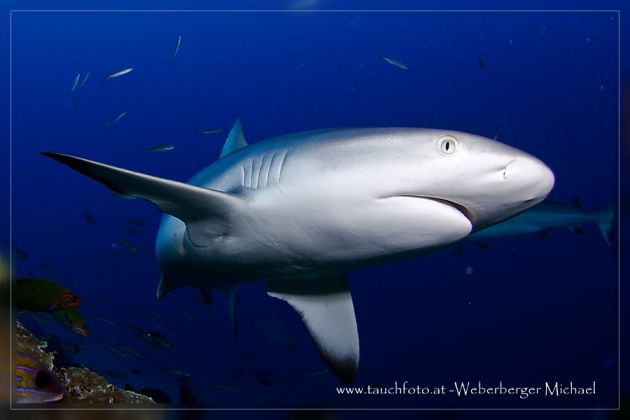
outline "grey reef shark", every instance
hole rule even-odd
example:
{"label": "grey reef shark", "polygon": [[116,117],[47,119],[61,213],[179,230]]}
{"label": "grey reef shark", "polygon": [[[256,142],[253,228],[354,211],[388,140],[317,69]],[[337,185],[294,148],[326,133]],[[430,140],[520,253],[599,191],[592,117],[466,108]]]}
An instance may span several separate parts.
{"label": "grey reef shark", "polygon": [[552,201],[545,201],[529,209],[510,219],[471,234],[463,241],[467,242],[471,241],[481,243],[483,248],[488,249],[489,245],[484,245],[486,240],[505,237],[509,237],[533,234],[541,238],[546,237],[552,230],[560,228],[567,228],[578,234],[584,233],[583,225],[592,223],[596,224],[605,242],[610,246],[615,239],[614,235],[615,205],[609,205],[597,210],[589,210],[582,207],[579,198],[574,198],[569,205]]}
{"label": "grey reef shark", "polygon": [[446,130],[411,128],[366,128],[328,129],[296,133],[247,144],[238,119],[229,135],[218,160],[196,174],[187,184],[64,154],[46,152],[42,153],[101,183],[117,193],[148,200],[165,213],[156,239],[156,255],[162,274],[157,290],[157,297],[186,286],[200,289],[207,297],[213,288],[225,291],[233,309],[237,287],[245,282],[266,281],[267,295],[286,301],[299,313],[321,355],[341,381],[351,383],[357,374],[359,362],[359,337],[347,272],[365,267],[416,257],[451,245],[480,230],[510,218],[545,200],[555,183],[552,171],[536,157],[500,142],[469,133]]}

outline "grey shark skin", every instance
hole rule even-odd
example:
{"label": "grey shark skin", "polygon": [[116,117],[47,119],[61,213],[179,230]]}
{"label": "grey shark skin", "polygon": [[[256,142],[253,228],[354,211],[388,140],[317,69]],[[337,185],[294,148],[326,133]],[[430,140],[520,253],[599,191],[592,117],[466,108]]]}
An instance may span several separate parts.
{"label": "grey shark skin", "polygon": [[269,295],[286,301],[300,314],[321,355],[340,379],[348,384],[355,378],[359,360],[359,340],[354,310],[346,273],[351,270],[424,254],[459,241],[475,230],[498,223],[542,201],[554,186],[554,176],[550,169],[535,157],[504,144],[472,134],[443,130],[407,128],[367,128],[323,130],[286,135],[247,145],[238,119],[218,160],[184,183],[159,178],[67,155],[52,153],[44,154],[102,183],[117,192],[149,200],[165,213],[157,236],[156,255],[163,275],[157,293],[159,298],[175,288],[190,286],[206,291],[216,287],[233,295],[238,283],[266,280]]}

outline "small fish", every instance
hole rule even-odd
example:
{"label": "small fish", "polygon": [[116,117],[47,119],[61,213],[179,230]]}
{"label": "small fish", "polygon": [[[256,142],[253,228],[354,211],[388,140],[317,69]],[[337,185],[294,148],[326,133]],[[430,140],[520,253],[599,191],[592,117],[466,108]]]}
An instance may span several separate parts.
{"label": "small fish", "polygon": [[320,370],[316,370],[308,372],[305,373],[301,375],[300,379],[304,379],[309,378],[318,377],[326,375],[330,372],[328,369],[324,369]]}
{"label": "small fish", "polygon": [[121,357],[126,358],[127,355],[123,352],[114,346],[110,344],[107,343],[103,343],[107,349]]}
{"label": "small fish", "polygon": [[122,351],[126,352],[126,353],[130,354],[138,359],[140,359],[144,357],[144,355],[133,349],[127,346],[118,346],[118,348]]}
{"label": "small fish", "polygon": [[58,401],[62,399],[65,391],[63,386],[57,377],[53,374],[40,362],[28,354],[17,351],[15,360],[16,364],[16,386],[15,390],[18,403],[42,403]]}
{"label": "small fish", "polygon": [[381,58],[385,61],[391,65],[404,70],[408,70],[408,68],[405,64],[400,61],[390,57],[382,56]]}
{"label": "small fish", "polygon": [[485,70],[486,66],[484,60],[480,58],[479,57],[478,62],[479,66],[482,71]]}
{"label": "small fish", "polygon": [[28,254],[23,249],[17,248],[15,250],[15,254],[17,258],[21,260],[25,260],[28,259]]}
{"label": "small fish", "polygon": [[96,222],[94,218],[89,212],[85,211],[84,210],[83,216],[87,224],[88,223],[90,225],[96,225]]}
{"label": "small fish", "polygon": [[112,248],[122,251],[125,251],[130,253],[134,255],[137,255],[139,249],[138,247],[134,247],[130,244],[127,242],[123,240],[117,240],[112,243]]}
{"label": "small fish", "polygon": [[119,199],[130,200],[136,199],[137,197],[131,195],[119,193],[114,192],[113,191],[112,196]]}
{"label": "small fish", "polygon": [[221,133],[223,130],[220,128],[213,128],[211,129],[207,129],[198,131],[198,134],[201,135],[209,135]]}
{"label": "small fish", "polygon": [[34,278],[19,278],[13,287],[13,301],[16,305],[17,311],[24,311],[47,312],[68,309],[75,309],[80,305],[81,301],[79,297],[75,295],[68,289],[50,280]]}
{"label": "small fish", "polygon": [[160,318],[160,316],[151,312],[150,312],[136,304],[132,303],[130,303],[130,307],[139,315],[144,316],[150,318]]}
{"label": "small fish", "polygon": [[104,323],[112,325],[116,325],[117,324],[113,321],[107,318],[102,317],[98,316],[95,316],[94,318]]}
{"label": "small fish", "polygon": [[224,391],[235,393],[237,392],[237,389],[229,385],[223,384],[215,384],[215,387]]}
{"label": "small fish", "polygon": [[173,347],[171,345],[164,336],[157,332],[149,331],[144,331],[142,336],[145,340],[148,343],[155,348],[168,349]]}
{"label": "small fish", "polygon": [[85,76],[83,80],[78,87],[77,90],[83,88],[85,85],[90,75],[90,72],[88,72]]}
{"label": "small fish", "polygon": [[116,123],[122,119],[126,114],[126,112],[122,112],[112,120],[109,121],[104,124],[106,126],[110,126]]}
{"label": "small fish", "polygon": [[176,44],[174,51],[171,56],[171,59],[175,58],[180,48],[182,38],[181,34],[177,39]]}
{"label": "small fish", "polygon": [[104,77],[103,76],[103,81],[105,81],[119,77],[127,74],[134,70],[132,67],[128,67],[130,68],[125,68],[110,74]]}
{"label": "small fish", "polygon": [[146,222],[142,219],[138,217],[135,217],[128,220],[129,223],[136,226],[145,226],[146,224]]}
{"label": "small fish", "polygon": [[168,369],[168,373],[174,376],[179,380],[184,380],[189,378],[192,376],[188,373],[177,369]]}
{"label": "small fish", "polygon": [[76,92],[79,87],[79,82],[81,75],[82,74],[78,73],[75,78],[71,89],[70,91],[70,95],[72,95]]}
{"label": "small fish", "polygon": [[144,153],[153,153],[166,152],[171,151],[175,149],[175,146],[171,145],[161,144],[153,146],[152,147],[144,148]]}
{"label": "small fish", "polygon": [[76,76],[71,89],[69,93],[68,94],[68,100],[71,101],[73,108],[76,108],[76,99],[77,95],[76,95],[79,88],[79,82],[81,75],[79,72]]}
{"label": "small fish", "polygon": [[141,233],[142,231],[138,229],[132,228],[131,228],[123,231],[124,234],[133,235],[135,235]]}

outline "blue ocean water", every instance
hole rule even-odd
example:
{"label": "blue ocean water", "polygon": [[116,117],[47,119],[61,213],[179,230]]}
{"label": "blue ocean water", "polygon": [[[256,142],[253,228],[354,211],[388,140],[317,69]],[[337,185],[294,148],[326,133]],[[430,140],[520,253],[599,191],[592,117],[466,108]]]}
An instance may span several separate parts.
{"label": "blue ocean water", "polygon": [[[448,249],[422,258],[349,273],[361,342],[361,364],[355,385],[391,386],[395,381],[430,387],[466,380],[524,386],[556,381],[598,385],[597,395],[551,399],[418,397],[401,395],[349,397],[337,394],[338,381],[319,356],[297,314],[284,303],[265,296],[264,282],[241,287],[238,306],[239,340],[233,339],[225,301],[219,293],[207,309],[192,289],[177,290],[157,302],[155,292],[160,273],[152,250],[161,214],[149,203],[113,197],[110,190],[40,155],[43,150],[67,153],[183,182],[217,158],[235,118],[240,118],[250,143],[286,133],[322,128],[399,126],[443,128],[470,132],[497,139],[538,156],[554,170],[557,184],[548,198],[565,203],[578,195],[585,207],[595,209],[618,202],[618,15],[614,12],[412,12],[368,13],[232,12],[216,13],[77,12],[71,13],[15,12],[12,16],[12,245],[29,255],[16,262],[16,275],[52,278],[79,294],[91,334],[84,339],[55,324],[21,315],[17,317],[43,337],[50,336],[67,364],[91,367],[119,386],[160,388],[178,405],[183,384],[203,407],[615,407],[618,389],[618,266],[616,247],[607,246],[594,225],[578,236],[565,228],[543,238],[523,237],[492,240],[492,251],[468,247],[460,257]],[[160,332],[173,345],[170,349],[155,348],[137,335],[139,330]],[[91,78],[73,95],[68,95],[78,72]],[[120,239],[139,249],[137,255],[111,248]],[[135,69],[128,75],[102,82],[104,76],[127,66]],[[159,144],[174,145],[174,151],[146,154],[143,149]],[[408,66],[407,71],[386,63],[381,56],[393,57]],[[223,133],[199,136],[198,130],[221,128]],[[143,219],[145,227],[129,224],[131,218]],[[127,113],[116,124],[104,125],[123,112]],[[179,35],[182,43],[175,57],[171,58]],[[86,223],[86,211],[96,222]]]}

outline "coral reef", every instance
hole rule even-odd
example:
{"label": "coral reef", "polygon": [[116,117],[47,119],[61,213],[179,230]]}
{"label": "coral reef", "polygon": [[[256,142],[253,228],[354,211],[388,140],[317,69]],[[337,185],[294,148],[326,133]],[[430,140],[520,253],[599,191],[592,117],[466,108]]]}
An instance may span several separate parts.
{"label": "coral reef", "polygon": [[70,404],[82,406],[89,405],[97,405],[120,404],[137,406],[142,405],[155,406],[155,402],[149,397],[134,392],[121,389],[113,385],[100,375],[86,368],[56,366],[54,353],[46,351],[47,343],[35,337],[17,321],[16,340],[16,349],[20,352],[28,354],[38,360],[63,382],[65,389],[64,399],[58,404],[65,405]]}
{"label": "coral reef", "polygon": [[135,404],[142,404],[153,403],[152,399],[143,395],[121,389],[111,384],[103,377],[85,368],[72,367],[64,369],[66,388],[66,393],[63,402],[75,403],[76,402],[94,404],[110,404],[114,403]]}

